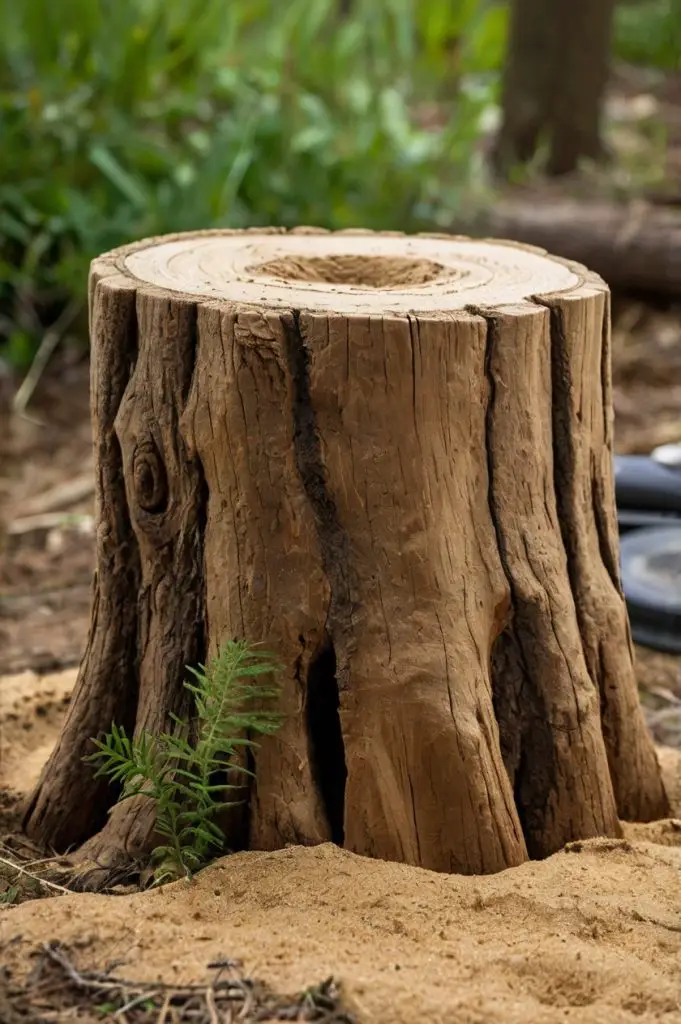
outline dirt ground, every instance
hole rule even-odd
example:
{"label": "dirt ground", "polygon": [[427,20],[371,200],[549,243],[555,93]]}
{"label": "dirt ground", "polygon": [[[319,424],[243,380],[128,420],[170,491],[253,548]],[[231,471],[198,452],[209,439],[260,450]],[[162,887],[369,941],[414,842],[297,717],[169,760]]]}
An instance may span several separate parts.
{"label": "dirt ground", "polygon": [[[214,863],[194,880],[140,893],[56,895],[0,910],[0,963],[5,964],[5,997],[0,973],[0,1021],[19,1024],[20,993],[33,1010],[42,1003],[58,1009],[37,1020],[115,1020],[105,1013],[71,1016],[67,1010],[79,995],[61,984],[52,989],[31,985],[25,977],[42,943],[58,941],[82,976],[117,961],[115,973],[153,993],[158,982],[177,988],[205,980],[209,964],[229,958],[242,960],[244,973],[280,992],[300,992],[334,975],[341,983],[345,1014],[250,1018],[393,1024],[517,1024],[681,1022],[681,819],[648,825],[625,826],[625,839],[576,843],[547,860],[485,877],[447,876],[415,868],[361,858],[328,844],[314,848],[291,847],[277,853],[245,852]],[[21,675],[5,680],[4,728],[8,752],[0,782],[21,796],[29,791],[59,727],[76,672],[69,669],[53,676]],[[667,747],[659,753],[676,814],[681,815],[681,754]],[[163,1020],[155,1014],[128,1020]]]}
{"label": "dirt ground", "polygon": [[55,935],[78,948],[78,965],[101,964],[123,955],[126,975],[150,981],[172,978],[176,984],[205,977],[207,963],[226,956],[239,956],[253,975],[264,977],[281,991],[299,990],[331,974],[341,978],[349,1007],[357,1020],[387,1024],[493,1024],[547,1024],[563,1020],[594,1024],[681,1020],[680,848],[647,837],[631,842],[590,841],[577,851],[558,854],[547,862],[480,879],[438,875],[407,867],[362,859],[331,845],[238,855],[211,866],[195,881],[135,896],[70,896],[35,902],[7,912],[0,929],[7,941],[22,933],[5,955],[12,965],[40,940]]}
{"label": "dirt ground", "polygon": [[[340,979],[346,1004],[357,1020],[383,1022],[579,1022],[681,1021],[681,820],[626,827],[625,842],[595,841],[490,878],[447,877],[408,867],[364,860],[331,846],[237,855],[207,868],[193,884],[178,883],[158,891],[112,895],[63,894],[0,909],[0,959],[13,973],[0,974],[0,1021],[24,1020],[11,998],[41,941],[60,940],[82,972],[122,958],[121,972],[131,979],[180,983],[205,979],[209,962],[225,956],[242,959],[250,977],[262,977],[279,991],[298,991],[331,975]],[[87,636],[93,557],[93,509],[87,360],[70,355],[53,362],[24,418],[0,434],[0,517],[3,531],[0,570],[0,834],[10,832],[59,732]],[[617,449],[644,453],[658,443],[681,440],[681,308],[656,308],[627,299],[614,304],[614,361]],[[681,760],[672,747],[681,748],[681,660],[639,649],[637,655],[641,694],[676,802],[674,813],[681,817]],[[72,1018],[62,984],[61,1009],[36,1020],[90,1019],[84,1010]],[[350,1020],[326,1010],[327,1016],[296,1019]]]}

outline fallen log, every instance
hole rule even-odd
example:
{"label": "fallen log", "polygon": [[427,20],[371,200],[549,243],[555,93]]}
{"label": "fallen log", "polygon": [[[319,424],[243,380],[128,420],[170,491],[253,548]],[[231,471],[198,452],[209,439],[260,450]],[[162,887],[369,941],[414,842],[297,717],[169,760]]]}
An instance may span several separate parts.
{"label": "fallen log", "polygon": [[454,230],[465,230],[474,235],[504,238],[541,247],[565,258],[585,264],[600,275],[611,288],[675,297],[681,296],[681,210],[670,206],[659,206],[642,200],[624,204],[602,201],[523,196],[505,199],[475,216],[472,222],[464,219],[454,225]]}

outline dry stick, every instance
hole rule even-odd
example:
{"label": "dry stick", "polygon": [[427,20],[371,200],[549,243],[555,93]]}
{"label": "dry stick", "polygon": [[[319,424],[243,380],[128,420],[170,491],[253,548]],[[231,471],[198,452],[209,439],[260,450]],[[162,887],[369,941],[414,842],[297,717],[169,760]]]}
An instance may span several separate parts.
{"label": "dry stick", "polygon": [[46,332],[27,374],[13,399],[13,409],[16,414],[23,415],[33,393],[53,353],[62,339],[65,332],[81,310],[83,304],[79,301],[73,299],[65,308],[55,322]]}
{"label": "dry stick", "polygon": [[163,1004],[159,1012],[157,1019],[156,1024],[165,1024],[168,1011],[170,1009],[170,1005],[172,996],[170,992],[167,992]]}
{"label": "dry stick", "polygon": [[214,990],[211,984],[207,989],[205,993],[205,1000],[207,1009],[210,1016],[210,1020],[211,1024],[220,1024],[220,1020],[214,994]]}
{"label": "dry stick", "polygon": [[73,891],[56,883],[47,880],[26,870],[23,866],[14,863],[8,859],[0,856],[0,863],[14,870],[19,874],[24,875],[41,885],[64,894],[73,895]]}
{"label": "dry stick", "polygon": [[[124,978],[112,977],[107,973],[91,971],[80,973],[68,959],[59,947],[44,943],[42,947],[44,953],[67,973],[73,982],[79,987],[88,989],[113,990],[127,990],[139,992],[144,990],[144,983],[132,981]],[[188,983],[181,986],[163,982],[154,982],[150,989],[152,991],[156,990],[172,994],[201,993],[205,992],[206,985]],[[241,987],[234,979],[225,983],[241,992]]]}
{"label": "dry stick", "polygon": [[[132,998],[115,1013],[116,1019],[126,1021],[125,1013],[147,999],[157,999],[165,992],[164,1002],[157,1020],[157,1024],[164,1024],[169,1010],[174,1020],[178,1019],[171,1004],[174,997],[201,999],[209,1014],[211,1024],[220,1024],[220,1012],[216,1000],[220,998],[233,1002],[240,1002],[241,1006],[236,1019],[245,1020],[256,1006],[256,1000],[251,987],[241,978],[230,978],[220,979],[220,971],[234,966],[239,962],[231,961],[220,961],[208,967],[218,967],[218,976],[208,985],[188,984],[179,986],[161,982],[155,982],[147,987],[142,983],[111,977],[109,973],[91,972],[79,972],[57,944],[43,944],[42,949],[45,955],[60,967],[73,984],[80,989],[101,993],[117,993],[120,999],[125,993]],[[296,1007],[299,1014],[306,1008],[327,1012],[319,1019],[320,1023],[336,1021],[352,1021],[352,1017],[341,1011],[338,1017],[335,1002],[325,991],[331,983],[331,979],[315,990],[318,994],[317,999],[310,990]],[[234,1020],[234,1007],[229,1007],[230,1020]]]}
{"label": "dry stick", "polygon": [[[26,871],[47,865],[61,868],[63,871],[67,865],[63,861],[63,857],[55,856],[31,860],[25,860],[21,865]],[[15,852],[4,843],[0,841],[0,849],[3,853],[11,855]],[[16,867],[16,862],[12,862]],[[70,892],[73,890],[67,890]]]}
{"label": "dry stick", "polygon": [[75,477],[62,481],[35,495],[24,502],[22,512],[24,516],[29,516],[62,510],[66,509],[82,499],[90,497],[94,493],[95,485],[94,461],[88,460],[86,469]]}
{"label": "dry stick", "polygon": [[681,705],[681,697],[680,697],[672,691],[665,687],[651,687],[647,689],[649,694],[656,696],[664,700],[668,703],[674,705]]}
{"label": "dry stick", "polygon": [[10,522],[7,528],[7,536],[19,536],[43,530],[50,530],[60,527],[65,530],[71,528],[83,528],[93,522],[92,517],[86,514],[62,512],[48,512],[41,514],[22,516]]}
{"label": "dry stick", "polygon": [[156,989],[147,992],[143,992],[135,996],[131,999],[115,1013],[115,1017],[119,1017],[146,1000],[154,999],[160,996],[160,990]]}

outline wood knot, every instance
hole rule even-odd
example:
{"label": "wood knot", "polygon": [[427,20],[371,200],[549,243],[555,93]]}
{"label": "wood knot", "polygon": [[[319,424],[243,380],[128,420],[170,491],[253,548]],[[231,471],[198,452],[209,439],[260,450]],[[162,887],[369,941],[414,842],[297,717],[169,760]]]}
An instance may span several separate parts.
{"label": "wood knot", "polygon": [[166,510],[168,498],[168,487],[167,476],[163,462],[153,442],[146,442],[137,448],[133,457],[133,477],[136,500],[141,509],[149,513],[158,514]]}

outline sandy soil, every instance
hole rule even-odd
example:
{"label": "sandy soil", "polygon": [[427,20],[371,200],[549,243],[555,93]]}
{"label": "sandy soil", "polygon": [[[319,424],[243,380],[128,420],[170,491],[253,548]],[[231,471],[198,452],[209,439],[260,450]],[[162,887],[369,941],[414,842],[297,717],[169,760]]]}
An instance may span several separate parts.
{"label": "sandy soil", "polygon": [[20,794],[27,793],[32,782],[36,781],[56,741],[75,682],[75,670],[66,670],[61,673],[39,676],[29,671],[0,679],[0,788]]}
{"label": "sandy soil", "polygon": [[147,979],[191,980],[205,976],[208,961],[225,955],[241,958],[249,971],[283,990],[298,990],[331,974],[340,979],[349,1003],[362,1021],[380,1024],[467,1022],[554,1022],[572,1020],[590,1024],[681,1020],[681,832],[675,833],[677,846],[655,845],[653,829],[647,841],[615,844],[593,840],[577,853],[560,853],[547,861],[484,878],[445,876],[398,865],[365,860],[331,846],[235,855],[203,871],[193,883],[183,882],[145,894],[117,897],[75,895],[23,904],[0,917],[0,939],[10,965],[23,958],[41,940],[55,937],[79,947],[78,964],[100,964],[122,957],[121,973]]}
{"label": "sandy soil", "polygon": [[[360,1021],[380,1024],[518,1022],[681,1022],[681,819],[626,827],[625,841],[598,840],[575,845],[547,860],[489,877],[463,878],[360,858],[329,844],[315,848],[292,847],[276,853],[246,853],[223,859],[200,873],[193,883],[179,882],[159,890],[118,896],[78,894],[28,902],[0,911],[0,960],[21,976],[39,942],[56,939],[70,946],[80,968],[88,969],[121,959],[119,973],[133,978],[185,982],[205,978],[208,962],[226,956],[243,960],[246,971],[282,991],[298,991],[331,975],[340,980],[346,1001]],[[68,671],[41,677],[28,673],[0,679],[0,732],[3,737],[0,788],[28,794],[60,728],[76,673]],[[681,815],[681,753],[665,748],[660,756],[677,815]]]}

